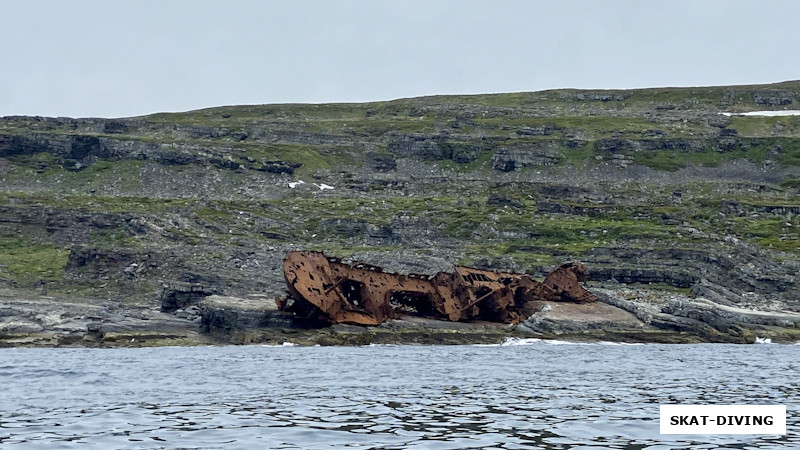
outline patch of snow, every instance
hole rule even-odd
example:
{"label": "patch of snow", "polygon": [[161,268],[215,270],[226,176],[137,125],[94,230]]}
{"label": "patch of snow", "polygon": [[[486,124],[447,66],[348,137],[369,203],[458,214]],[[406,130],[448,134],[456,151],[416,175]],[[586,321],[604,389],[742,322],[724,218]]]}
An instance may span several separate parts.
{"label": "patch of snow", "polygon": [[800,110],[783,110],[779,111],[755,111],[743,113],[737,113],[723,112],[719,114],[727,116],[772,116],[770,117],[779,116],[791,116],[800,115]]}
{"label": "patch of snow", "polygon": [[295,188],[301,184],[305,184],[305,182],[301,180],[297,180],[299,181],[289,182],[288,184],[289,188],[295,189],[293,188]]}

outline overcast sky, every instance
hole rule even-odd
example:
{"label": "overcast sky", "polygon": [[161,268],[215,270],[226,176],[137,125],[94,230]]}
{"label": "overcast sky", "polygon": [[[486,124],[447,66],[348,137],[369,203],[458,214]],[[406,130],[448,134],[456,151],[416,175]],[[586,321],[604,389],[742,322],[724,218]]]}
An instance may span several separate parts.
{"label": "overcast sky", "polygon": [[569,1],[461,0],[386,1],[376,0],[253,1],[157,0],[1,0],[0,5],[0,115],[16,115],[121,117],[233,104],[351,102],[373,101],[425,95],[531,91],[555,88],[617,88],[768,83],[800,78],[800,1],[664,0]]}

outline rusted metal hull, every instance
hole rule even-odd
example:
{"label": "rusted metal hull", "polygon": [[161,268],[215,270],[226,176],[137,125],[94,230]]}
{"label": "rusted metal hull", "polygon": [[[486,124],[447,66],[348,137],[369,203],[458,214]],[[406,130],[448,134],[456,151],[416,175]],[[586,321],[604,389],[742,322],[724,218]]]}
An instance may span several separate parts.
{"label": "rusted metal hull", "polygon": [[492,271],[460,266],[455,267],[453,272],[440,272],[433,276],[384,272],[382,268],[360,263],[349,264],[315,251],[292,251],[284,257],[284,275],[287,285],[289,298],[275,300],[279,308],[306,317],[330,323],[345,323],[365,325],[376,325],[403,314],[428,317],[452,321],[485,320],[507,323],[518,323],[528,318],[530,302],[537,300],[564,301],[583,303],[596,301],[597,297],[582,287],[579,283],[587,280],[587,268],[578,262],[565,264],[549,274],[543,282],[539,282],[524,274]]}

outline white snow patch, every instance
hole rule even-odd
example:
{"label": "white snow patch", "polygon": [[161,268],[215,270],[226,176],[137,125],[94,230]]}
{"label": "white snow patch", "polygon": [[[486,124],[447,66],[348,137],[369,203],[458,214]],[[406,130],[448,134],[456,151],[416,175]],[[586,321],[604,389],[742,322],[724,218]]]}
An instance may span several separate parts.
{"label": "white snow patch", "polygon": [[783,110],[781,111],[755,111],[743,113],[737,113],[723,112],[720,114],[727,116],[733,116],[731,115],[740,116],[791,116],[800,115],[800,110]]}
{"label": "white snow patch", "polygon": [[293,189],[302,184],[305,184],[305,182],[301,180],[297,180],[299,181],[289,182],[288,184],[289,188],[291,188]]}

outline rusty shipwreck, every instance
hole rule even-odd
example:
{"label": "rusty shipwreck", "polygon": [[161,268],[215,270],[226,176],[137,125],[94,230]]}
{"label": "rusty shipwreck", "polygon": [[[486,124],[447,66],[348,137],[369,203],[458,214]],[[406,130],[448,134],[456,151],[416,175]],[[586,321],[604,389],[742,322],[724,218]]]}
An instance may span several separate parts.
{"label": "rusty shipwreck", "polygon": [[587,269],[583,264],[574,262],[561,265],[540,282],[524,274],[511,273],[456,266],[453,272],[440,272],[432,276],[416,274],[401,274],[386,272],[379,267],[361,263],[350,264],[316,251],[291,251],[283,259],[284,275],[288,290],[288,298],[276,298],[279,309],[292,312],[298,316],[329,323],[344,323],[364,325],[376,325],[401,315],[413,315],[452,321],[484,320],[508,323],[518,323],[526,319],[533,301],[563,301],[581,303],[597,301],[597,297],[579,284],[587,279]]}

